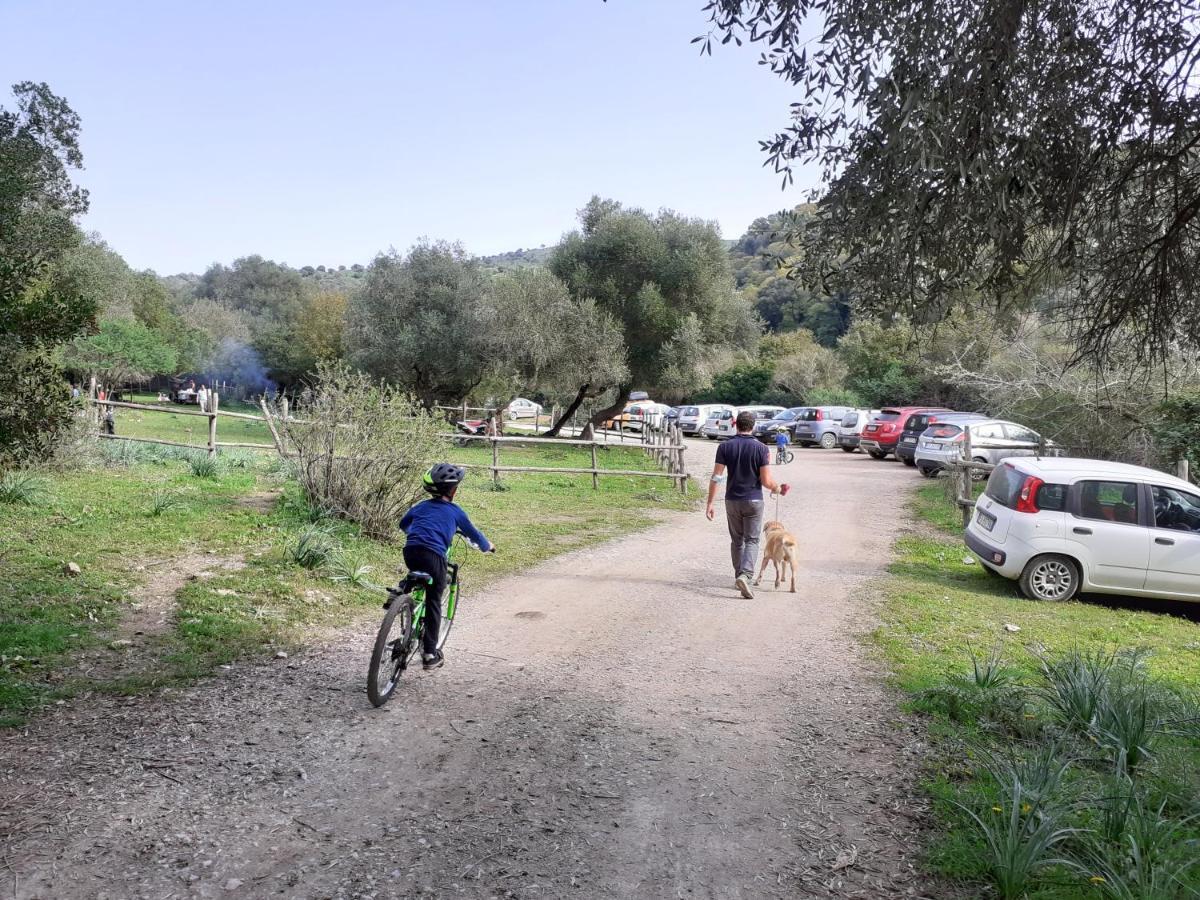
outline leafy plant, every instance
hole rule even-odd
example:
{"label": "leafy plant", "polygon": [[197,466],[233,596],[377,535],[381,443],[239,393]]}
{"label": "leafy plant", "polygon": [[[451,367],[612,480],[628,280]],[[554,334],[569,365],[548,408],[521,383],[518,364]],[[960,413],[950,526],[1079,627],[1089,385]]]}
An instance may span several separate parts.
{"label": "leafy plant", "polygon": [[1000,801],[982,814],[954,800],[955,805],[965,812],[981,833],[987,848],[989,870],[1000,896],[1006,899],[1024,897],[1034,873],[1049,866],[1079,867],[1077,863],[1067,857],[1053,855],[1054,848],[1077,833],[1079,829],[1063,825],[1064,814],[1055,797],[1070,762],[1060,759],[1057,746],[1043,746],[1031,757],[1023,759],[1005,759],[980,748],[980,755],[987,769],[1000,788]]}
{"label": "leafy plant", "polygon": [[1092,728],[1109,683],[1111,671],[1117,657],[1111,653],[1083,651],[1077,647],[1055,658],[1044,656],[1039,657],[1042,682],[1036,693],[1047,703],[1054,718],[1064,729],[1085,733]]}
{"label": "leafy plant", "polygon": [[369,586],[367,576],[373,571],[374,567],[366,563],[361,555],[355,554],[345,551],[339,551],[330,556],[327,567],[330,572],[330,577],[335,581],[349,584],[356,587]]}
{"label": "leafy plant", "polygon": [[1135,794],[1131,794],[1126,813],[1124,834],[1116,840],[1097,839],[1088,842],[1079,860],[1084,869],[1095,873],[1090,880],[1104,896],[1118,900],[1172,900],[1181,896],[1195,896],[1195,891],[1183,883],[1186,874],[1200,859],[1197,855],[1197,843],[1190,833],[1196,819],[1174,819],[1165,812],[1166,803],[1151,807]]}
{"label": "leafy plant", "polygon": [[221,451],[220,456],[221,462],[230,469],[238,469],[243,470],[255,468],[255,459],[252,454],[244,452],[239,452]]}
{"label": "leafy plant", "polygon": [[329,528],[315,524],[310,524],[301,530],[295,542],[288,548],[287,555],[295,563],[303,568],[311,570],[321,567],[329,560],[335,549],[335,544]]}
{"label": "leafy plant", "polygon": [[1110,686],[1099,702],[1093,730],[1098,743],[1112,753],[1117,771],[1134,771],[1152,750],[1160,723],[1147,685],[1143,683],[1130,686]]}
{"label": "leafy plant", "polygon": [[203,452],[198,452],[191,455],[189,459],[189,467],[194,476],[200,478],[214,478],[218,476],[220,469],[220,464],[218,459]]}
{"label": "leafy plant", "polygon": [[6,472],[0,478],[0,503],[15,505],[35,506],[41,502],[46,492],[45,484],[43,480],[27,473],[17,472]]}
{"label": "leafy plant", "polygon": [[156,517],[161,516],[163,513],[179,504],[180,500],[179,496],[167,490],[161,489],[156,489],[152,494],[149,515]]}

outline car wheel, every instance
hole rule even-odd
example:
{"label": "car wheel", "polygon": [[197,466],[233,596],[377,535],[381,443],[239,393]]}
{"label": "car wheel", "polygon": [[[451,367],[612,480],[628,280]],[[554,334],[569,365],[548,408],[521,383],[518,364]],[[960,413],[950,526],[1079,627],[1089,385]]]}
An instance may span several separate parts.
{"label": "car wheel", "polygon": [[929,467],[917,467],[920,474],[926,478],[935,478],[937,475],[937,470]]}
{"label": "car wheel", "polygon": [[1069,600],[1078,592],[1080,585],[1079,566],[1067,556],[1051,554],[1034,558],[1026,566],[1021,575],[1019,583],[1022,593],[1031,600],[1059,602]]}
{"label": "car wheel", "polygon": [[842,445],[841,448],[845,453],[851,453],[855,452],[856,447],[846,446]]}
{"label": "car wheel", "polygon": [[916,466],[915,460],[907,457],[901,458],[905,466],[912,467]]}
{"label": "car wheel", "polygon": [[879,460],[885,460],[888,454],[885,452],[877,450],[869,450],[868,454],[872,459]]}
{"label": "car wheel", "polygon": [[[986,481],[989,477],[990,473],[986,471],[978,469],[970,469],[970,475],[972,482],[979,482]],[[977,457],[972,460],[975,463],[988,464],[988,459],[981,457]]]}
{"label": "car wheel", "polygon": [[823,449],[834,449],[837,445],[837,437],[832,433],[824,433],[820,440],[820,444]]}
{"label": "car wheel", "polygon": [[508,414],[509,421],[515,421],[519,418],[515,411],[510,411]]}

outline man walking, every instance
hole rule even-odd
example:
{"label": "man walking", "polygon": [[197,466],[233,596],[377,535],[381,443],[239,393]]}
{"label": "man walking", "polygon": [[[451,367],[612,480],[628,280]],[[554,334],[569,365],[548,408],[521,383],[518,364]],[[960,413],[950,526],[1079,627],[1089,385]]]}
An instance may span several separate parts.
{"label": "man walking", "polygon": [[764,504],[762,491],[764,487],[772,492],[787,492],[787,485],[779,486],[771,474],[769,449],[751,435],[756,420],[753,413],[743,410],[735,419],[736,436],[718,447],[707,498],[706,515],[710,521],[715,517],[714,501],[718,483],[727,482],[725,497],[727,522],[731,540],[731,558],[735,575],[735,586],[746,599],[754,598],[750,583],[756,564],[763,521]]}

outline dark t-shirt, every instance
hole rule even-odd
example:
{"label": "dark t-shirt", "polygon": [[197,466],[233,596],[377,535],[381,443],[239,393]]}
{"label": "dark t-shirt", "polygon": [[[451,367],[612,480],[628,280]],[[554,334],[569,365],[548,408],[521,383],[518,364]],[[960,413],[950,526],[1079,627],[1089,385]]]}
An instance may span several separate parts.
{"label": "dark t-shirt", "polygon": [[726,500],[761,500],[763,495],[759,474],[760,469],[769,464],[769,452],[766,446],[749,435],[739,434],[732,439],[723,443],[717,448],[716,463],[726,465],[728,478],[725,496]]}

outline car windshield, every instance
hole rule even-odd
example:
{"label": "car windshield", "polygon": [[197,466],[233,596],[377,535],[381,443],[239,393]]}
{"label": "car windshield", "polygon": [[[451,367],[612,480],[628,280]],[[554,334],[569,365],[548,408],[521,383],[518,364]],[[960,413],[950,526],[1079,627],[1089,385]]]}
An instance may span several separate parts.
{"label": "car windshield", "polygon": [[1010,509],[1014,507],[1026,476],[1011,465],[1003,464],[994,469],[987,483],[986,492],[987,496],[1004,506]]}
{"label": "car windshield", "polygon": [[875,416],[874,422],[893,422],[899,420],[901,413],[894,411],[883,411]]}
{"label": "car windshield", "polygon": [[695,416],[699,414],[699,408],[693,406],[691,407],[683,407],[679,408],[678,413],[681,416]]}
{"label": "car windshield", "polygon": [[923,435],[925,438],[944,439],[952,438],[960,434],[963,430],[958,426],[945,423],[932,425]]}
{"label": "car windshield", "polygon": [[904,430],[912,432],[922,432],[928,427],[933,416],[930,414],[924,414],[918,413],[911,416],[906,423]]}
{"label": "car windshield", "polygon": [[797,412],[796,410],[786,410],[774,416],[774,419],[778,421],[791,421],[796,418]]}

